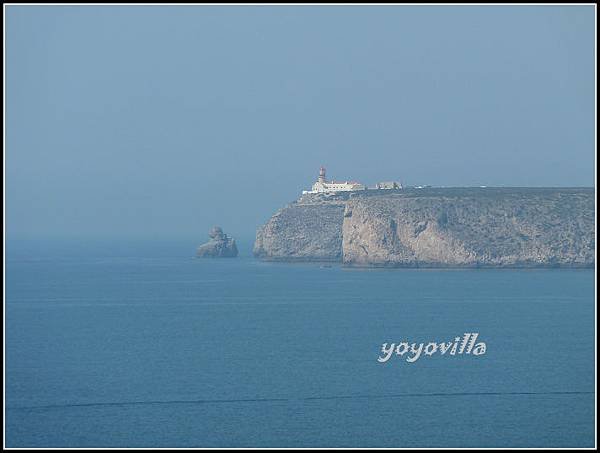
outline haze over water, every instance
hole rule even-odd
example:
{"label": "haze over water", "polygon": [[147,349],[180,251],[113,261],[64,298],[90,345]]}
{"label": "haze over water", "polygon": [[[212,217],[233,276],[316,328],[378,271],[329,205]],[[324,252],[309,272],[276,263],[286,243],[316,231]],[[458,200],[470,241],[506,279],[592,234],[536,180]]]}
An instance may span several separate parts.
{"label": "haze over water", "polygon": [[275,210],[295,199],[315,181],[320,164],[326,166],[330,179],[355,180],[371,186],[379,181],[401,180],[405,185],[466,186],[594,186],[595,133],[595,9],[591,6],[331,7],[155,7],[7,7],[6,24],[6,186],[7,232],[14,238],[58,237],[201,238],[216,223],[234,237],[250,238]]}

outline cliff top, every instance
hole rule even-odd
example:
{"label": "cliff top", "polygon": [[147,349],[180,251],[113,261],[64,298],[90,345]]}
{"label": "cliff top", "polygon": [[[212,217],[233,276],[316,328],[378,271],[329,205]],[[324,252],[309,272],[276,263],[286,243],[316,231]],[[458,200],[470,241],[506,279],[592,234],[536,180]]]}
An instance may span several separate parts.
{"label": "cliff top", "polygon": [[554,193],[577,194],[577,193],[586,194],[594,193],[595,187],[428,187],[426,188],[382,189],[370,189],[362,191],[356,191],[329,193],[307,194],[302,195],[295,203],[306,204],[329,202],[333,203],[340,202],[344,202],[350,199],[372,197],[437,197],[441,196],[448,197],[490,197],[512,195],[521,195],[525,196],[538,195],[548,195]]}

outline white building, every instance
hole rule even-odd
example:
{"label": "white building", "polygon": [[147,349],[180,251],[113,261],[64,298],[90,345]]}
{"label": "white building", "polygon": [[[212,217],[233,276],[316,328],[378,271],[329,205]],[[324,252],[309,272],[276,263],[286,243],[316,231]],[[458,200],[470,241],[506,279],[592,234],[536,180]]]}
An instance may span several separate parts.
{"label": "white building", "polygon": [[313,185],[311,191],[302,191],[303,194],[332,192],[366,190],[366,186],[363,185],[357,182],[347,182],[349,181],[342,182],[330,181],[326,181],[326,171],[324,167],[321,166],[318,179]]}
{"label": "white building", "polygon": [[384,182],[380,182],[376,184],[375,188],[378,189],[402,189],[403,187],[401,183],[394,181],[386,181]]}

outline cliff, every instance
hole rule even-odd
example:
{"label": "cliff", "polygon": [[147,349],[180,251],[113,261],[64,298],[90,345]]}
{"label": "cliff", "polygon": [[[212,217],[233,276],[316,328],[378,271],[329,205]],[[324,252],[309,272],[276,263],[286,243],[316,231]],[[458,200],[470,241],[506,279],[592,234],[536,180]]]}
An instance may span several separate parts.
{"label": "cliff", "polygon": [[254,251],[256,256],[270,260],[338,261],[350,266],[435,267],[593,267],[595,246],[594,189],[585,188],[426,188],[395,191],[379,190],[331,195],[307,195],[277,212],[258,232]]}
{"label": "cliff", "polygon": [[342,260],[342,226],[345,203],[338,200],[331,201],[315,198],[292,203],[279,211],[262,227],[258,230],[254,247],[254,255],[265,260],[300,261],[333,261],[338,262]]}

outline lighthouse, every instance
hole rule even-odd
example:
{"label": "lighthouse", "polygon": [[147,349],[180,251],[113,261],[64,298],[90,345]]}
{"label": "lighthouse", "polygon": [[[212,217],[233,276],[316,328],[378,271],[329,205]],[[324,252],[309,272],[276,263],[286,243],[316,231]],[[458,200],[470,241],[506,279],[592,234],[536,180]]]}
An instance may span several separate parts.
{"label": "lighthouse", "polygon": [[325,167],[321,166],[320,169],[319,173],[318,182],[323,183],[327,182],[326,181],[326,171]]}
{"label": "lighthouse", "polygon": [[319,172],[318,180],[312,185],[312,190],[308,191],[306,190],[301,193],[306,194],[311,194],[329,192],[342,192],[349,191],[366,190],[366,186],[363,185],[357,182],[339,182],[333,181],[327,182],[326,177],[326,169],[321,165]]}

